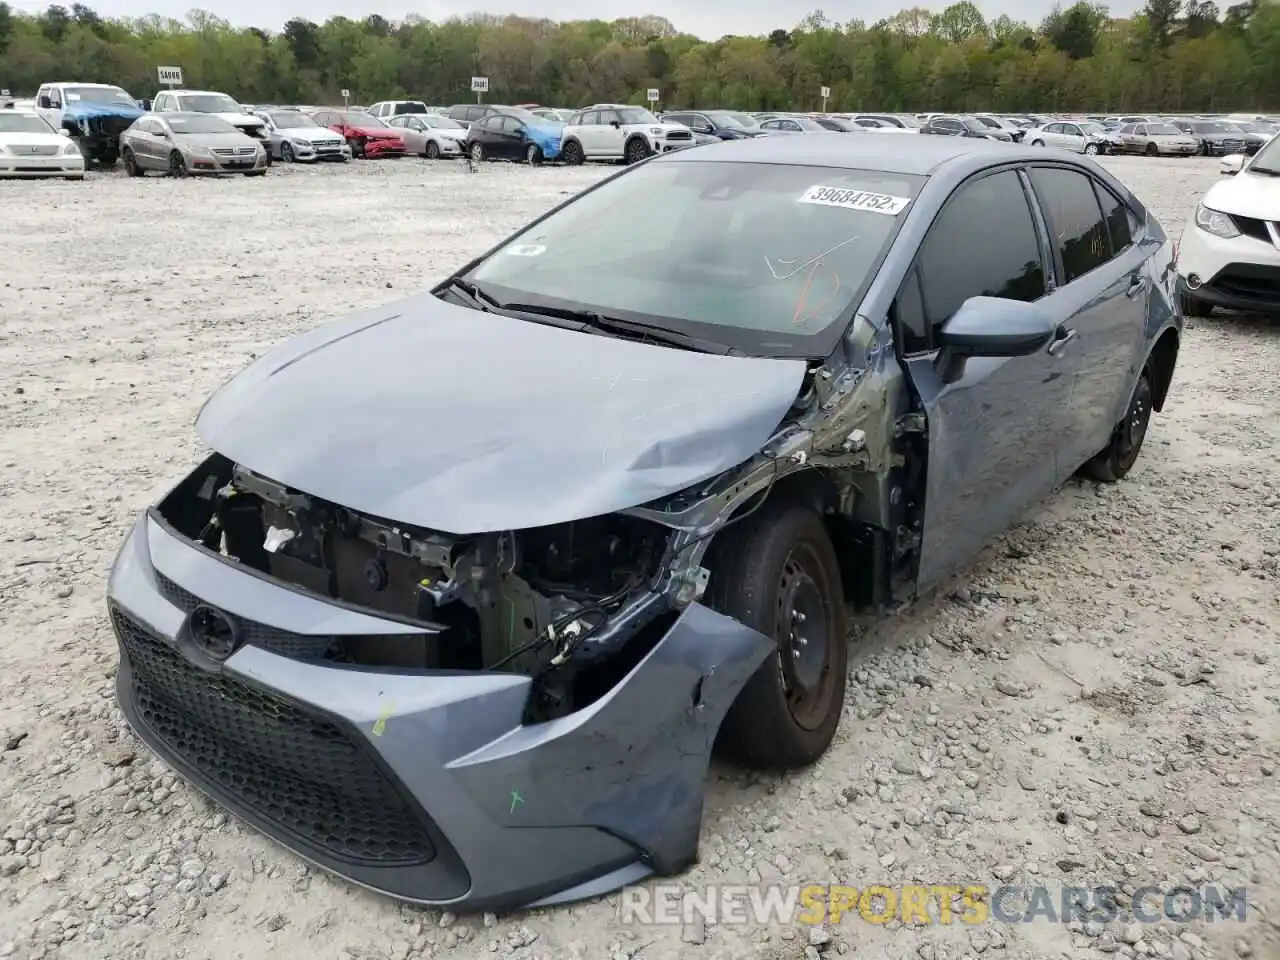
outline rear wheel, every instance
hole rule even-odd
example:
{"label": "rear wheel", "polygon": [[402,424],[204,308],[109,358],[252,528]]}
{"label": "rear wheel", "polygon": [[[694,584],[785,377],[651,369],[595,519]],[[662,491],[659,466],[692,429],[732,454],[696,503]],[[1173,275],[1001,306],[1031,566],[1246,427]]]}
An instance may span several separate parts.
{"label": "rear wheel", "polygon": [[846,682],[847,658],[846,622],[841,576],[835,553],[820,516],[807,507],[784,503],[769,505],[723,532],[711,549],[708,605],[777,640],[777,647],[746,684],[724,719],[718,743],[727,754],[754,767],[778,769],[804,766],[818,759],[830,745],[842,712]]}
{"label": "rear wheel", "polygon": [[1114,483],[1126,476],[1134,464],[1141,450],[1149,425],[1154,399],[1151,369],[1149,364],[1142,372],[1123,420],[1115,427],[1107,447],[1084,465],[1080,471],[1083,475],[1100,483]]}

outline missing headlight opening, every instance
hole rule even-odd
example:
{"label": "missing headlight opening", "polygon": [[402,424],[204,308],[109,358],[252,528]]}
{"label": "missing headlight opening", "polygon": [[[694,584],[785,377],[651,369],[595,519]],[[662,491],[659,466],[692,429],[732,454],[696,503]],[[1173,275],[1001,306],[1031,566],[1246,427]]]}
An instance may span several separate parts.
{"label": "missing headlight opening", "polygon": [[695,570],[669,594],[651,590],[673,531],[651,520],[614,514],[534,529],[461,536],[417,529],[359,513],[291,489],[214,454],[159,505],[160,516],[178,532],[225,558],[292,587],[435,631],[415,636],[340,636],[323,651],[323,659],[367,667],[512,671],[546,681],[537,690],[547,712],[557,714],[581,707],[585,678],[578,675],[604,652],[615,653],[669,621],[663,615],[699,597],[707,579]]}

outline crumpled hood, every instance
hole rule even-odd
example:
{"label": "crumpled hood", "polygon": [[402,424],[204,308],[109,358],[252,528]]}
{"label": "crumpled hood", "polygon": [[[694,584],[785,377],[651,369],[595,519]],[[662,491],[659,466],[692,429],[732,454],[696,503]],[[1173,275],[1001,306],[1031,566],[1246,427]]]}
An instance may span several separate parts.
{"label": "crumpled hood", "polygon": [[80,100],[68,103],[63,112],[63,120],[79,121],[100,118],[117,117],[130,120],[134,120],[144,115],[145,111],[135,105],[113,102],[101,102]]}
{"label": "crumpled hood", "polygon": [[257,360],[208,399],[197,419],[198,434],[213,449],[250,469],[307,493],[381,518],[457,534],[526,528],[586,518],[641,504],[711,478],[760,452],[796,399],[807,367],[803,361],[716,356],[576,332],[455,306],[428,294],[329,324],[290,340]]}
{"label": "crumpled hood", "polygon": [[1245,170],[1233,176],[1219,181],[1205,195],[1203,202],[1206,207],[1217,211],[1271,221],[1280,221],[1280,177],[1250,174]]}

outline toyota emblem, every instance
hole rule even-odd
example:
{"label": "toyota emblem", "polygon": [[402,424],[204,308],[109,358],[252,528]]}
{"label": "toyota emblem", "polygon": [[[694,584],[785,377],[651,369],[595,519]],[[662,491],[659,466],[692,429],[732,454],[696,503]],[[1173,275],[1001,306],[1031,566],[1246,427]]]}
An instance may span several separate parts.
{"label": "toyota emblem", "polygon": [[188,623],[191,637],[196,647],[212,659],[219,661],[227,659],[239,647],[239,637],[234,625],[229,617],[220,611],[205,605],[199,605],[191,612]]}

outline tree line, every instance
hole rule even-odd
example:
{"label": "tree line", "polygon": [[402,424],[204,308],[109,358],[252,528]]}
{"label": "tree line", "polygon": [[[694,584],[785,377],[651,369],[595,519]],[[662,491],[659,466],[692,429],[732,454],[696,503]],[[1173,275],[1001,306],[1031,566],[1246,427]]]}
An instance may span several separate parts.
{"label": "tree line", "polygon": [[779,28],[764,36],[727,36],[712,42],[678,32],[668,20],[656,16],[563,22],[510,16],[477,15],[434,22],[412,16],[394,23],[374,14],[359,21],[337,16],[321,24],[295,17],[279,33],[234,25],[205,11],[194,11],[183,21],[156,16],[107,20],[85,4],[51,5],[41,14],[23,15],[0,0],[0,87],[28,96],[43,82],[74,80],[117,83],[141,99],[157,90],[157,65],[182,66],[187,86],[224,91],[247,103],[335,103],[348,88],[354,102],[406,97],[443,105],[468,100],[471,76],[488,76],[491,101],[573,106],[594,102],[643,102],[647,88],[659,88],[663,106],[817,110],[823,85],[831,88],[831,110],[1170,111],[1280,111],[1280,2],[1249,0],[1221,9],[1211,0],[1150,0],[1135,17],[1116,18],[1095,2],[1057,8],[1038,25],[1002,16],[989,21],[967,0],[933,11],[915,6],[881,22],[833,22],[819,9],[791,29]]}

